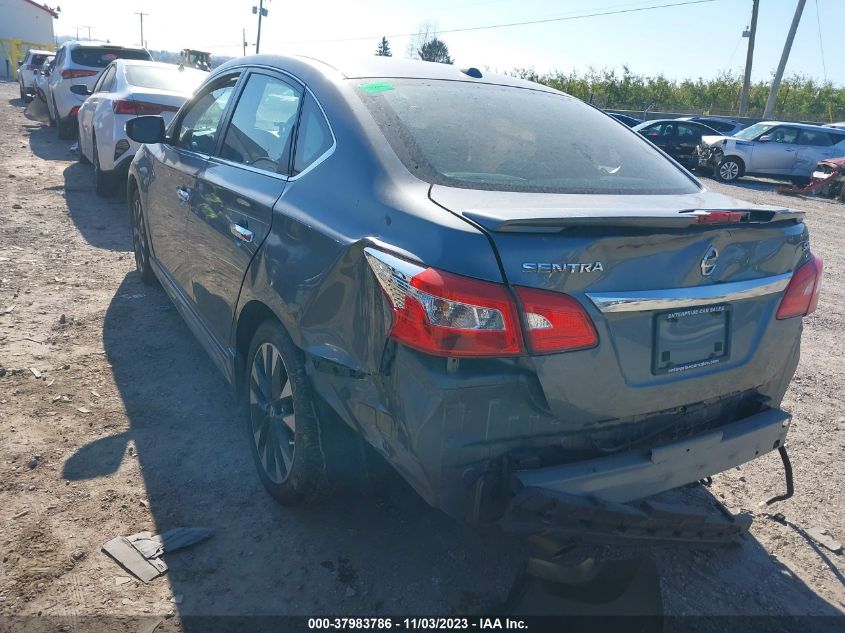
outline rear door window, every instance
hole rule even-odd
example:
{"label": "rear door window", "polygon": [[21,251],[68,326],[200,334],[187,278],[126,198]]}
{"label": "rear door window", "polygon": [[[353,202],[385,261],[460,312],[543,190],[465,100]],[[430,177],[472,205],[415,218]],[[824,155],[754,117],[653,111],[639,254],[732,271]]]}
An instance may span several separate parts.
{"label": "rear door window", "polygon": [[175,144],[180,147],[203,154],[209,155],[214,152],[216,133],[237,82],[239,75],[235,74],[224,78],[201,91],[193,101],[185,110],[176,127],[177,133]]}
{"label": "rear door window", "polygon": [[221,155],[225,159],[275,173],[288,175],[289,161],[293,134],[302,91],[292,85],[270,75],[253,73],[249,77],[236,105],[225,134]]}
{"label": "rear door window", "polygon": [[321,109],[314,99],[310,94],[306,94],[300,118],[300,124],[297,136],[294,160],[293,175],[299,174],[315,162],[329,150],[335,142],[328,123]]}
{"label": "rear door window", "polygon": [[49,56],[42,54],[33,54],[32,59],[30,63],[36,66],[41,66],[47,58]]}
{"label": "rear door window", "polygon": [[808,130],[801,130],[797,143],[802,145],[827,147],[831,145],[831,138],[828,132]]}
{"label": "rear door window", "polygon": [[138,49],[126,49],[118,47],[79,47],[71,50],[71,61],[75,64],[83,66],[98,68],[104,68],[115,59],[125,59],[148,60],[152,59],[150,55],[146,50]]}

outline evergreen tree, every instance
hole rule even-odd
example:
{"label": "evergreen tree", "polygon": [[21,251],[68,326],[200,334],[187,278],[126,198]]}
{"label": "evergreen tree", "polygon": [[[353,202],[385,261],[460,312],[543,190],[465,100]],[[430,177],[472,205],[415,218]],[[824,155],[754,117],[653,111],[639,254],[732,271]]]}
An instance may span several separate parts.
{"label": "evergreen tree", "polygon": [[450,58],[448,47],[445,42],[435,37],[421,44],[418,50],[418,56],[420,60],[449,64],[453,64],[453,60]]}
{"label": "evergreen tree", "polygon": [[383,36],[382,40],[380,42],[377,47],[375,55],[378,56],[382,56],[391,57],[392,55],[389,44],[387,38]]}

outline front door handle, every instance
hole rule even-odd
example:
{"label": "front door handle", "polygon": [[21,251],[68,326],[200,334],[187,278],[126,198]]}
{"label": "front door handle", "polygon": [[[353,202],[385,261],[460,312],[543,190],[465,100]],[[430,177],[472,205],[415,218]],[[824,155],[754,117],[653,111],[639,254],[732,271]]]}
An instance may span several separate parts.
{"label": "front door handle", "polygon": [[179,187],[177,190],[177,194],[180,206],[189,203],[191,198],[191,190],[187,188],[183,187]]}
{"label": "front door handle", "polygon": [[237,224],[233,223],[229,225],[231,234],[240,240],[244,242],[249,243],[253,242],[254,237],[254,233],[248,229]]}

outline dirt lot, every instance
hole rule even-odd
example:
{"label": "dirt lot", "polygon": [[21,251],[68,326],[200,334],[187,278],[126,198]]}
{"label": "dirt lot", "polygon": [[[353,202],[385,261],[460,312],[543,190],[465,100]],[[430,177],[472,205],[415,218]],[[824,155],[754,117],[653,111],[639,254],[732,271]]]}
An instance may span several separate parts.
{"label": "dirt lot", "polygon": [[[13,84],[0,84],[0,368],[0,481],[0,615],[65,615],[73,630],[83,630],[86,615],[170,616],[158,630],[179,627],[180,617],[190,615],[481,613],[503,600],[528,550],[519,540],[493,531],[482,534],[460,527],[410,494],[372,495],[353,492],[317,509],[289,511],[271,502],[255,477],[235,400],[162,291],[144,287],[136,275],[124,202],[94,197],[90,167],[78,163],[54,131],[24,111]],[[820,525],[845,541],[845,366],[842,341],[845,299],[845,206],[823,200],[786,199],[771,192],[772,183],[752,182],[729,188],[708,180],[707,185],[759,203],[791,204],[807,211],[814,249],[826,259],[826,275],[819,310],[807,320],[801,365],[784,404],[796,416],[788,442],[795,470],[796,497],[777,506],[787,524],[766,517],[756,503],[784,488],[777,454],[715,477],[711,488],[672,494],[718,495],[729,507],[754,509],[755,522],[743,545],[719,548],[659,547],[625,551],[656,560],[666,614],[832,615],[845,613],[845,558],[812,544],[803,531]],[[207,527],[215,531],[210,541],[168,556],[169,573],[146,585],[132,579],[99,549],[106,539],[143,530],[158,532],[177,526]],[[835,621],[818,619],[813,626],[836,630]]]}

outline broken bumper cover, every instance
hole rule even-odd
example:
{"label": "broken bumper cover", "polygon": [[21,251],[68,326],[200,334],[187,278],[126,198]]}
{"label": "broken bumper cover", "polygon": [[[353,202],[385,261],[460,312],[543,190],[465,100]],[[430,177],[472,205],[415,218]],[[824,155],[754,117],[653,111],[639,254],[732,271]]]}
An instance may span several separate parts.
{"label": "broken bumper cover", "polygon": [[514,477],[518,488],[541,488],[566,494],[589,497],[610,502],[625,502],[646,497],[691,483],[749,461],[783,445],[791,419],[790,414],[778,409],[770,409],[696,436],[644,451],[630,452],[552,467],[515,472]]}

